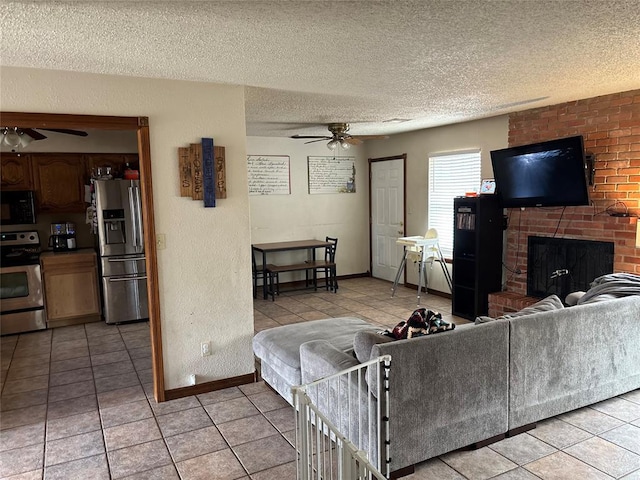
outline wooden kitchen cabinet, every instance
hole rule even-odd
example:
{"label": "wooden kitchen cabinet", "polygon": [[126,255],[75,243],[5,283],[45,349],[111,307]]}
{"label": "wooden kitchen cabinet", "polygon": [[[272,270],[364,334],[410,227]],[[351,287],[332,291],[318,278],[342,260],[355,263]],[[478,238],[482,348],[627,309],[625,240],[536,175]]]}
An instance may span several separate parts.
{"label": "wooden kitchen cabinet", "polygon": [[82,154],[34,154],[31,159],[34,183],[39,212],[62,213],[84,212],[86,208],[84,200],[85,166]]}
{"label": "wooden kitchen cabinet", "polygon": [[111,174],[116,178],[122,178],[125,168],[125,166],[128,162],[130,166],[137,166],[138,162],[138,154],[101,153],[95,154],[87,154],[84,156],[87,169],[87,175],[89,178],[93,174],[95,174],[98,167],[111,167]]}
{"label": "wooden kitchen cabinet", "polygon": [[11,153],[7,152],[0,155],[1,171],[0,169],[1,187],[4,190],[33,190],[33,186],[31,164],[30,156],[17,153]]}
{"label": "wooden kitchen cabinet", "polygon": [[101,312],[96,253],[90,249],[82,249],[77,251],[67,252],[46,252],[40,255],[43,278],[45,299],[45,308],[48,328],[69,325],[92,322],[101,320]]}

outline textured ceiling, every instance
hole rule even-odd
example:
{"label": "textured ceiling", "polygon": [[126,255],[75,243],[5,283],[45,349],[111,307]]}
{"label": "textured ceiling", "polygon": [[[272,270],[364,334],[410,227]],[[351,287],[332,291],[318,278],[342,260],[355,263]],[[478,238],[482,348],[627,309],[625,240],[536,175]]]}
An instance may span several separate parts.
{"label": "textured ceiling", "polygon": [[[205,81],[246,86],[247,135],[288,136],[294,134],[325,134],[327,122],[351,122],[353,134],[394,133],[486,117],[534,107],[640,88],[640,0],[566,0],[300,1],[182,1],[6,2],[0,3],[0,65],[136,76]],[[384,122],[392,118],[409,119],[403,123]]]}

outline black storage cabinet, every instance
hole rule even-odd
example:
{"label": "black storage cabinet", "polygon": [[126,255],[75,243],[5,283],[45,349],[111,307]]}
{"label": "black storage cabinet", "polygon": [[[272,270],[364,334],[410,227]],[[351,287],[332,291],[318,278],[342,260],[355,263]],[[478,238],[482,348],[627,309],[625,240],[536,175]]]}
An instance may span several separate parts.
{"label": "black storage cabinet", "polygon": [[488,294],[501,290],[502,274],[503,230],[503,211],[495,195],[482,195],[477,197],[459,197],[454,199],[454,234],[452,311],[454,315],[473,320],[480,315],[488,315]]}

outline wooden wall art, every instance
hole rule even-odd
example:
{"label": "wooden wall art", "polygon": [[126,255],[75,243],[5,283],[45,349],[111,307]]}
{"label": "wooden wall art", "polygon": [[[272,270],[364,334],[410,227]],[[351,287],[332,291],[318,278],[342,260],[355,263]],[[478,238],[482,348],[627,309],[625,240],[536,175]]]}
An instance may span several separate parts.
{"label": "wooden wall art", "polygon": [[190,197],[194,200],[204,200],[204,207],[215,207],[217,199],[227,198],[226,181],[225,146],[214,146],[213,138],[202,138],[201,143],[195,143],[185,147],[178,148],[178,152],[180,183],[180,197]]}

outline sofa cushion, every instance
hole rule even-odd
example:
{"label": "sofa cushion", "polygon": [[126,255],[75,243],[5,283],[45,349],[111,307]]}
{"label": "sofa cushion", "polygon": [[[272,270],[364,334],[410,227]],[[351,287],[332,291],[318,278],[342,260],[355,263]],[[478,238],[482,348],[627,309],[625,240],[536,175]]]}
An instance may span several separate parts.
{"label": "sofa cushion", "polygon": [[564,307],[563,303],[557,295],[553,294],[529,306],[524,308],[517,312],[509,313],[503,315],[495,319],[487,316],[478,316],[475,320],[475,324],[486,323],[493,320],[502,319],[508,319],[526,316],[535,313],[554,310],[563,309]]}
{"label": "sofa cushion", "polygon": [[355,355],[359,362],[362,363],[369,361],[372,349],[375,344],[393,341],[394,339],[381,333],[373,331],[365,330],[357,332],[354,338],[353,347]]}
{"label": "sofa cushion", "polygon": [[378,328],[361,319],[350,317],[342,317],[298,323],[264,330],[256,334],[253,340],[253,352],[263,363],[267,363],[271,368],[279,373],[281,377],[291,385],[298,385],[302,383],[300,363],[300,345],[312,340],[325,340],[338,349],[345,352],[352,348],[355,334],[361,330],[370,330],[375,332]]}

